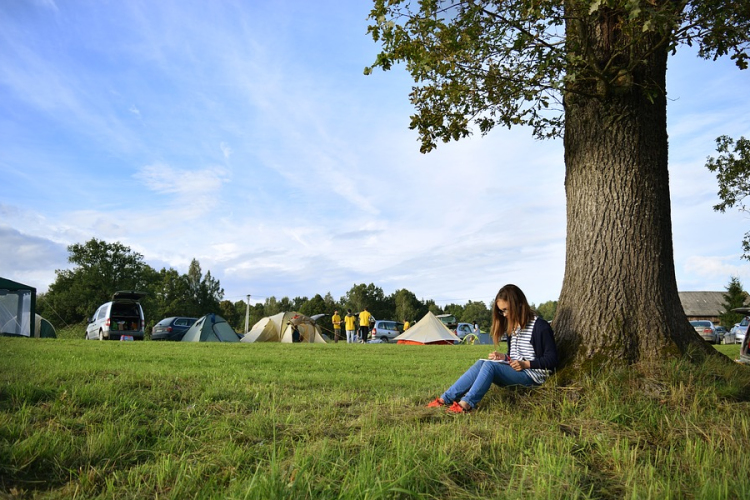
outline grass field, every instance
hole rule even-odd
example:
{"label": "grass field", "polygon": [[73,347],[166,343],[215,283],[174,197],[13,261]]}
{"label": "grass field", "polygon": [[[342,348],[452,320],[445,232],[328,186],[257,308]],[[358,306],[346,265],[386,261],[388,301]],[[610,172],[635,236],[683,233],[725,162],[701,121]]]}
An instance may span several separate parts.
{"label": "grass field", "polygon": [[[512,390],[493,387],[475,413],[455,416],[424,407],[478,358],[487,356],[488,346],[316,345],[113,342],[0,338],[0,498],[235,498],[239,499],[316,498],[374,499],[409,498],[473,499],[486,498],[537,499],[750,498],[750,368],[733,364],[639,366],[616,372],[592,374],[574,385],[563,385],[554,378],[541,388]],[[739,346],[717,347],[734,360]]]}

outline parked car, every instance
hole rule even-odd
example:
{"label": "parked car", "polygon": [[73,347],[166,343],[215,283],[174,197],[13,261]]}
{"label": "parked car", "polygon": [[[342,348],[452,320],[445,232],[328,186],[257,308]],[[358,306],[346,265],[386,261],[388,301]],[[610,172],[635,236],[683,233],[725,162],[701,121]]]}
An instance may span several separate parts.
{"label": "parked car", "polygon": [[717,326],[716,331],[718,338],[718,343],[723,344],[732,344],[736,343],[734,338],[736,338],[733,330],[726,331],[728,330],[725,327],[721,326]]}
{"label": "parked car", "polygon": [[187,317],[168,317],[160,321],[153,327],[151,335],[151,340],[180,341],[189,328],[197,321],[197,318]]}
{"label": "parked car", "polygon": [[473,333],[473,325],[469,323],[458,323],[454,331],[459,339],[463,339],[467,334]]}
{"label": "parked car", "polygon": [[711,321],[705,320],[695,320],[690,322],[693,327],[698,334],[705,340],[710,343],[718,344],[718,336],[715,327]]}
{"label": "parked car", "polygon": [[742,343],[746,335],[748,327],[750,323],[750,319],[746,316],[742,321],[734,326],[731,331],[735,333],[735,343]]}
{"label": "parked car", "polygon": [[88,322],[85,339],[114,340],[143,340],[145,321],[143,310],[139,301],[147,294],[143,292],[131,291],[118,291],[113,294],[111,301],[101,305]]}
{"label": "parked car", "polygon": [[379,339],[385,342],[392,340],[403,332],[403,323],[397,321],[387,320],[376,320],[371,330],[371,339]]}

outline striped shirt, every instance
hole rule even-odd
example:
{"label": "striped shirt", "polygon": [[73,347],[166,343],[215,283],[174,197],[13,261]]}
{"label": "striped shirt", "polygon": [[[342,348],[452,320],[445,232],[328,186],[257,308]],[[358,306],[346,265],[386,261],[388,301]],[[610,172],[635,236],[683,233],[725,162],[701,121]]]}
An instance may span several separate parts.
{"label": "striped shirt", "polygon": [[[527,323],[524,329],[517,328],[513,335],[510,336],[510,346],[509,355],[511,359],[529,361],[536,359],[536,355],[533,347],[531,343],[531,338],[534,325],[537,319],[536,315],[533,320]],[[524,370],[532,379],[537,384],[542,384],[547,378],[549,374],[549,370],[536,368]]]}

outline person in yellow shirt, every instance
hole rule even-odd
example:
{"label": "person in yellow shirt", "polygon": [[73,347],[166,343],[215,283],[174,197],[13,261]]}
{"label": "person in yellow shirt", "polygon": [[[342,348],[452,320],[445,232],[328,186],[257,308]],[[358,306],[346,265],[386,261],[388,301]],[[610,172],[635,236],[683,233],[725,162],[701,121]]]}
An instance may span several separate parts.
{"label": "person in yellow shirt", "polygon": [[359,320],[360,342],[365,343],[367,342],[368,333],[369,331],[371,314],[369,312],[366,307],[359,314]]}
{"label": "person in yellow shirt", "polygon": [[410,322],[408,320],[404,320],[403,332],[409,329],[410,327]]}
{"label": "person in yellow shirt", "polygon": [[334,330],[334,343],[338,343],[341,333],[341,318],[336,310],[331,318]]}
{"label": "person in yellow shirt", "polygon": [[344,319],[346,335],[347,343],[355,343],[356,319],[356,315],[352,314],[351,309],[348,309],[346,315]]}

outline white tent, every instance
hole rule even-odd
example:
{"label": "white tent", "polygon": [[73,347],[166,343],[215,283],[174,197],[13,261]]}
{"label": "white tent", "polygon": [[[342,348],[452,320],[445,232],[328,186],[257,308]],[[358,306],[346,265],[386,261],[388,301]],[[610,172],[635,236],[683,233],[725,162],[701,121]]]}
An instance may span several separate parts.
{"label": "white tent", "polygon": [[272,316],[263,318],[254,324],[250,331],[240,341],[248,343],[257,342],[272,342],[293,343],[293,325],[296,325],[299,331],[301,342],[310,342],[325,343],[325,339],[322,337],[320,328],[313,319],[297,312],[283,312]]}
{"label": "white tent", "polygon": [[394,339],[400,344],[431,345],[453,345],[458,339],[432,312],[428,312],[424,317],[413,326]]}

